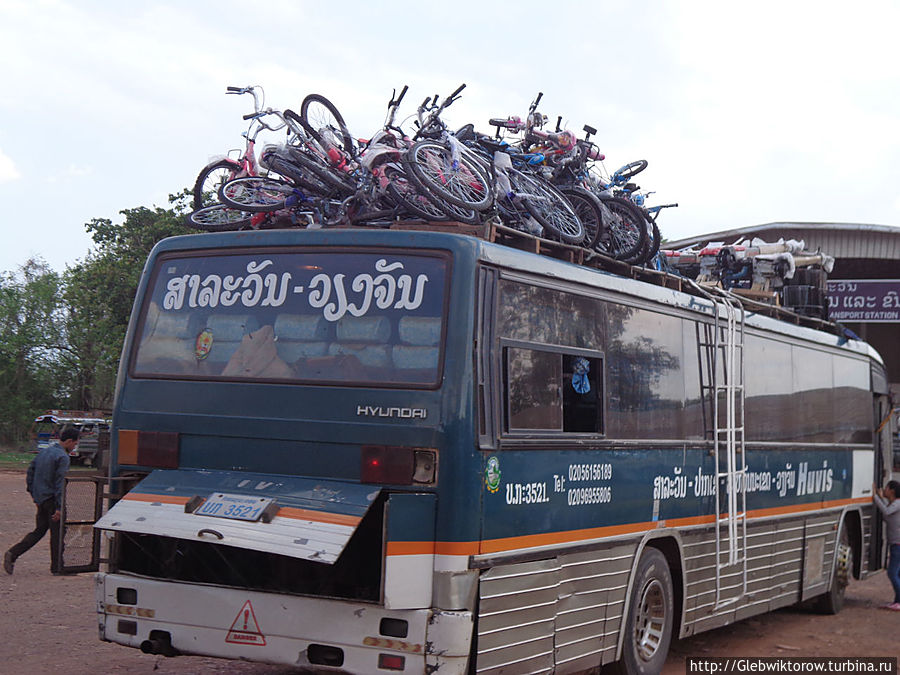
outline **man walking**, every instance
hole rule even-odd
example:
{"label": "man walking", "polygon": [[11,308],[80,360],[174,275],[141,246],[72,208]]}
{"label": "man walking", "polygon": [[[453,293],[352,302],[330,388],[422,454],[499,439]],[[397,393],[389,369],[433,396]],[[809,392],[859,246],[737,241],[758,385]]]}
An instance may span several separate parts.
{"label": "man walking", "polygon": [[50,532],[51,556],[51,572],[59,575],[60,549],[60,512],[64,479],[70,465],[69,455],[78,443],[79,431],[69,426],[61,431],[59,440],[41,450],[29,466],[27,473],[27,489],[37,506],[36,523],[35,529],[7,551],[4,556],[3,565],[7,574],[13,574],[16,559],[40,541],[49,528]]}

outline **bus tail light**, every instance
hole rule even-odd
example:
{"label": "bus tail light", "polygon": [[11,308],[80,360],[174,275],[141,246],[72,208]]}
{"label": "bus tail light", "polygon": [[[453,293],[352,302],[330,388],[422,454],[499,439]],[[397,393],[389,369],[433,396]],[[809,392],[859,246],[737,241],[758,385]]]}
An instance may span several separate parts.
{"label": "bus tail light", "polygon": [[179,434],[172,432],[160,432],[129,430],[121,429],[118,433],[118,460],[119,464],[144,466],[158,468],[178,468],[179,462]]}
{"label": "bus tail light", "polygon": [[378,663],[378,669],[388,670],[401,671],[405,669],[405,657],[397,655],[385,654],[379,654]]}
{"label": "bus tail light", "polygon": [[388,446],[363,446],[361,456],[361,482],[400,485],[425,484],[434,484],[436,473],[436,451],[428,449]]}

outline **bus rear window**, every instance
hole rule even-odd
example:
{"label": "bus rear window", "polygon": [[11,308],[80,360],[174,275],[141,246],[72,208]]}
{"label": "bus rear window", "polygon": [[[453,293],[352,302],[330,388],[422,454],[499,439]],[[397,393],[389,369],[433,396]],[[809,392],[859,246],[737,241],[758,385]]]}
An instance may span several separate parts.
{"label": "bus rear window", "polygon": [[131,374],[136,377],[239,380],[352,384],[435,386],[440,380],[449,258],[438,253],[409,255],[380,252],[353,252],[322,250],[246,251],[239,253],[163,257],[158,261],[143,309],[131,363]]}

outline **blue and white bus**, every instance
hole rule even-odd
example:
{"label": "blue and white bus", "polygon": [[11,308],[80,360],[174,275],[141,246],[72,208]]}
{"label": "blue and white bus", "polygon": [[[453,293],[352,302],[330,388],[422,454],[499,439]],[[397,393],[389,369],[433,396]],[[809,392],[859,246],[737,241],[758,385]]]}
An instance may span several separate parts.
{"label": "blue and white bus", "polygon": [[159,242],[147,262],[128,332],[119,374],[111,442],[111,473],[120,494],[96,526],[112,539],[106,568],[98,575],[97,594],[101,639],[164,655],[197,654],[356,673],[572,673],[615,663],[631,674],[659,672],[671,641],[802,601],[836,613],[848,582],[883,567],[884,546],[870,488],[890,471],[890,431],[876,432],[888,409],[886,373],[878,353],[827,323],[772,318],[760,309],[664,275],[622,276],[451,231],[336,229],[236,232],[178,237]]}

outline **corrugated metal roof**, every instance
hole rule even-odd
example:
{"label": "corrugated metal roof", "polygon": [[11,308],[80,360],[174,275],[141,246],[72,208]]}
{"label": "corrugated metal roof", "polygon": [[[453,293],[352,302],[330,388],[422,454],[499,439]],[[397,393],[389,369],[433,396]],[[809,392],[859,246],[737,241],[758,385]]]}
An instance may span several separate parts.
{"label": "corrugated metal roof", "polygon": [[900,260],[900,227],[881,225],[842,223],[773,222],[765,224],[704,234],[666,243],[664,248],[677,249],[692,247],[714,241],[734,242],[742,238],[759,237],[767,241],[775,241],[779,238],[804,240],[808,249],[813,250],[819,249],[837,258]]}

